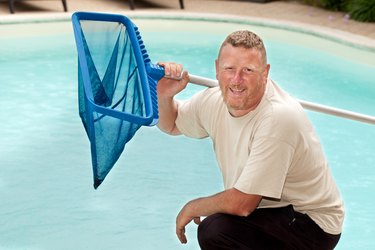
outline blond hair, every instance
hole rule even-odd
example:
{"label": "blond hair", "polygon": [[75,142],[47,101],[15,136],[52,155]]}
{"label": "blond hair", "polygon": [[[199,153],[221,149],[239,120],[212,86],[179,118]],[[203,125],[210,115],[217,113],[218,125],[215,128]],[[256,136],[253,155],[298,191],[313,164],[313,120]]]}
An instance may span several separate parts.
{"label": "blond hair", "polygon": [[241,47],[249,49],[254,49],[261,53],[261,56],[263,60],[264,64],[267,64],[267,56],[265,47],[262,39],[256,34],[250,31],[246,30],[241,30],[233,32],[232,33],[228,35],[222,44],[219,51],[219,56],[222,49],[225,45],[229,44],[233,46],[234,47]]}

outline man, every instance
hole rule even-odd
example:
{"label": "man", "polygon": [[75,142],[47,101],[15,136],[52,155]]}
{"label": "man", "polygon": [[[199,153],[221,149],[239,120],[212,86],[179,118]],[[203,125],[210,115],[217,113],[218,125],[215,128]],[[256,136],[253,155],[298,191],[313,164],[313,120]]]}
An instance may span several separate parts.
{"label": "man", "polygon": [[[249,31],[236,31],[229,35],[222,44],[216,63],[216,77],[219,83],[219,87],[203,90],[186,102],[176,102],[173,97],[185,88],[190,79],[187,72],[182,72],[182,66],[174,63],[159,63],[165,67],[166,77],[160,80],[157,87],[159,102],[159,128],[166,133],[173,135],[183,134],[190,137],[199,138],[210,137],[213,141],[216,157],[224,179],[225,191],[206,197],[190,201],[182,208],[176,219],[176,233],[181,243],[186,243],[185,226],[192,221],[198,224],[198,241],[202,249],[317,249],[322,250],[334,248],[338,242],[341,234],[344,212],[343,204],[338,190],[329,170],[322,148],[312,126],[299,103],[268,78],[270,67],[263,42],[257,35]],[[181,80],[172,80],[182,74]],[[200,216],[207,216],[201,223]]]}

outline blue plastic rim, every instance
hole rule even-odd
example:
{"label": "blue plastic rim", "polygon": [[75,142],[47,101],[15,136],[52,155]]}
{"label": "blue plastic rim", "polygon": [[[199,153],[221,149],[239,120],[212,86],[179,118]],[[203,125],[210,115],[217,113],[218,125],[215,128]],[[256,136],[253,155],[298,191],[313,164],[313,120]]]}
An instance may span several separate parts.
{"label": "blue plastic rim", "polygon": [[[82,75],[84,83],[84,89],[88,100],[94,111],[128,121],[142,125],[151,126],[156,124],[158,120],[156,85],[157,81],[163,76],[164,72],[158,75],[152,74],[149,77],[146,68],[146,64],[148,69],[151,63],[137,27],[133,23],[130,19],[122,15],[87,12],[77,12],[72,15],[72,20],[77,49],[78,53],[79,63],[82,70]],[[131,43],[138,68],[144,98],[145,110],[145,116],[139,116],[111,109],[95,104],[91,88],[89,69],[88,68],[84,49],[81,25],[81,21],[92,21],[115,22],[123,24],[127,30]]]}

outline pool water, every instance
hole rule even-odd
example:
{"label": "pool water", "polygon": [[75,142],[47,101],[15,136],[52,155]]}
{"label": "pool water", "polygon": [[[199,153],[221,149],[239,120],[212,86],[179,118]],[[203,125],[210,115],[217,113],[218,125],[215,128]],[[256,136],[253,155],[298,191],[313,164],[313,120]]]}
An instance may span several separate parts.
{"label": "pool water", "polygon": [[[138,250],[163,249],[198,249],[195,224],[187,226],[188,245],[180,245],[174,233],[175,217],[181,208],[187,201],[197,197],[210,195],[222,190],[221,178],[209,140],[196,140],[165,135],[156,128],[141,128],[132,141],[128,143],[122,156],[103,184],[97,190],[93,189],[89,143],[78,115],[77,104],[77,58],[70,22],[40,24],[0,25],[0,81],[2,88],[0,99],[0,227],[0,249],[62,250],[69,249],[134,249]],[[150,55],[154,61],[177,61],[183,63],[192,74],[214,78],[214,61],[219,45],[229,31],[240,28],[249,28],[264,37],[271,65],[271,77],[297,98],[360,112],[375,116],[375,54],[306,35],[263,27],[234,24],[195,23],[187,26],[185,21],[161,21],[136,19]],[[375,217],[373,213],[375,185],[375,126],[307,111],[324,146],[334,176],[345,201],[346,217],[342,238],[336,250],[364,249],[375,249]],[[191,85],[179,98],[186,98],[202,88]],[[40,35],[34,35],[36,26]]]}

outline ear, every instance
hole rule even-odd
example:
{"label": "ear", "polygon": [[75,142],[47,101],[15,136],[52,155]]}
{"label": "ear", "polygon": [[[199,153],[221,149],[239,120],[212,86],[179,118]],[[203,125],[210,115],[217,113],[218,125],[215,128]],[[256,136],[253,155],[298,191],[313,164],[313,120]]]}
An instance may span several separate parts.
{"label": "ear", "polygon": [[270,64],[267,64],[267,65],[263,73],[263,76],[266,80],[268,77],[270,68]]}
{"label": "ear", "polygon": [[216,76],[216,79],[219,80],[218,78],[219,76],[219,63],[217,58],[215,61]]}

